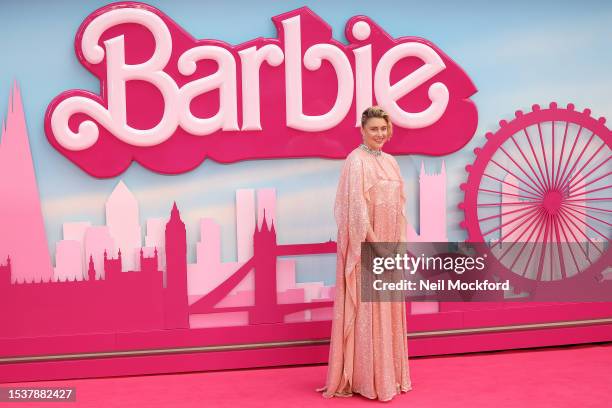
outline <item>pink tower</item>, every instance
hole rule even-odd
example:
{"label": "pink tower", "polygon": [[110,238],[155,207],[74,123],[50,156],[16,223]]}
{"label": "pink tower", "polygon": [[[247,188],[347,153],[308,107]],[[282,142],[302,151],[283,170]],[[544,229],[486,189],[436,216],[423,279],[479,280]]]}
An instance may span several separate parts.
{"label": "pink tower", "polygon": [[254,215],[255,213],[255,206],[254,189],[241,189],[236,191],[236,199],[237,253],[237,260],[240,262],[245,262],[253,256],[253,231],[255,230],[256,220]]}
{"label": "pink tower", "polygon": [[166,251],[167,286],[164,290],[164,325],[166,329],[183,328],[189,328],[189,318],[187,284],[187,255],[186,232],[185,225],[181,219],[179,211],[175,203],[171,211],[171,215],[166,227],[165,235]]}
{"label": "pink tower", "polygon": [[221,233],[220,226],[212,219],[208,218],[204,218],[199,221],[200,227],[200,239],[196,246],[196,262],[192,264],[188,264],[188,286],[190,295],[201,295],[209,292],[225,280],[231,274],[231,270],[226,273],[222,273],[223,265],[220,258],[221,250]]}
{"label": "pink tower", "polygon": [[276,190],[273,188],[267,188],[263,189],[257,189],[257,225],[263,227],[262,223],[265,216],[270,224],[274,224],[276,221]]}
{"label": "pink tower", "polygon": [[83,280],[84,278],[82,263],[82,244],[77,241],[71,240],[61,240],[56,243],[56,265],[54,271],[54,280],[58,281],[77,280]]}
{"label": "pink tower", "polygon": [[157,249],[159,263],[158,268],[163,271],[164,277],[163,279],[165,288],[166,282],[165,252],[163,248],[165,248],[165,226],[168,220],[164,218],[151,218],[146,220],[146,228],[145,245],[149,250],[149,257],[152,249]]}
{"label": "pink tower", "polygon": [[115,244],[109,232],[108,227],[104,226],[92,226],[86,229],[84,239],[85,255],[89,262],[93,262],[95,270],[97,274],[97,278],[105,278],[104,258],[104,254],[114,254],[116,249]]}
{"label": "pink tower", "polygon": [[419,206],[420,218],[419,222],[420,230],[419,236],[409,224],[408,229],[407,237],[410,242],[448,242],[447,231],[446,187],[446,175],[445,164],[443,160],[440,174],[428,174],[425,172],[424,163],[422,162],[419,180]]}
{"label": "pink tower", "polygon": [[274,308],[277,303],[276,274],[276,233],[273,220],[268,223],[265,210],[262,218],[261,226],[256,228],[253,238],[254,244],[254,257],[256,273],[255,276],[255,303],[257,307],[252,316],[250,324],[275,323],[276,316],[269,313],[269,310]]}
{"label": "pink tower", "polygon": [[68,222],[63,224],[63,240],[56,243],[56,265],[54,278],[59,281],[66,280],[81,280],[86,279],[86,272],[88,269],[88,259],[85,255],[85,236],[87,229],[91,226],[91,222]]}
{"label": "pink tower", "polygon": [[0,140],[0,190],[2,194],[0,201],[0,259],[4,260],[11,256],[12,281],[50,281],[53,277],[53,270],[50,257],[29,143],[24,113],[19,89],[15,83],[11,93],[6,124],[3,124]]}
{"label": "pink tower", "polygon": [[115,188],[108,199],[106,205],[106,223],[118,249],[121,249],[123,256],[123,271],[133,271],[139,269],[138,263],[139,255],[139,251],[142,243],[141,234],[141,229],[139,219],[139,208],[137,200],[124,183],[120,181]]}
{"label": "pink tower", "polygon": [[[257,199],[255,202],[255,191],[251,189],[237,190],[236,195],[236,215],[237,237],[237,246],[238,262],[245,262],[253,256],[254,241],[253,243],[254,231],[259,228],[262,228],[264,213],[269,225],[275,223],[276,203],[276,190],[273,188],[266,188],[262,189],[257,189],[256,194]],[[255,286],[254,274],[251,272],[235,287],[234,292],[245,291],[252,291]]]}
{"label": "pink tower", "polygon": [[89,261],[87,274],[87,278],[88,280],[93,282],[96,278],[96,272],[94,264],[93,257],[90,256]]}

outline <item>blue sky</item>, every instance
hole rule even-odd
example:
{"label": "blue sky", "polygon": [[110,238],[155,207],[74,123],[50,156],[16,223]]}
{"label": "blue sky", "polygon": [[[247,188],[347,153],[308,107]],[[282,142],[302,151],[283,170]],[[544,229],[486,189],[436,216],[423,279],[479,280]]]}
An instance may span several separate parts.
{"label": "blue sky", "polygon": [[[219,39],[236,45],[259,36],[276,37],[270,17],[306,5],[331,25],[338,40],[344,41],[344,25],[351,16],[366,14],[394,36],[420,36],[432,41],[463,67],[480,91],[473,97],[479,109],[479,129],[471,143],[460,152],[441,158],[425,158],[427,170],[438,171],[442,158],[447,162],[448,177],[449,238],[461,240],[464,236],[457,226],[462,215],[455,209],[462,196],[458,186],[465,178],[464,166],[473,160],[472,148],[484,144],[484,132],[496,129],[499,119],[510,119],[516,109],[529,110],[532,103],[573,102],[580,109],[590,107],[595,117],[604,116],[610,119],[612,111],[612,47],[612,2],[520,1],[505,2],[471,1],[458,2],[370,1],[314,2],[276,1],[236,1],[228,2],[190,1],[149,1],[196,37]],[[49,145],[43,131],[44,114],[49,101],[66,89],[99,90],[97,80],[78,63],[73,47],[75,31],[89,13],[108,3],[100,1],[25,1],[0,3],[0,112],[6,112],[8,95],[12,81],[17,80],[21,87],[35,166],[50,245],[61,238],[61,222],[87,220],[102,225],[104,218],[104,201],[121,178],[141,201],[141,219],[165,216],[175,198],[186,215],[192,247],[198,231],[195,221],[202,216],[212,217],[222,224],[224,259],[231,260],[234,256],[233,192],[239,188],[275,187],[278,192],[279,241],[284,242],[312,242],[335,237],[335,229],[331,209],[341,162],[318,159],[252,161],[223,165],[208,161],[190,173],[174,176],[160,176],[135,165],[117,179],[97,180],[82,172]],[[416,221],[416,176],[422,157],[398,157],[410,196],[409,213],[412,222]]]}

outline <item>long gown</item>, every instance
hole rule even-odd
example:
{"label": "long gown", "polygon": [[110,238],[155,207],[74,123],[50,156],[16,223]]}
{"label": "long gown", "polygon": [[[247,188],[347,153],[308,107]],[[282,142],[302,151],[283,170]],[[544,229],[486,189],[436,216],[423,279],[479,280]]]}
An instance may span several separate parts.
{"label": "long gown", "polygon": [[361,243],[365,241],[369,222],[379,242],[399,242],[404,236],[401,231],[406,226],[404,209],[405,199],[402,179],[398,164],[393,156],[383,153],[377,157],[358,147],[347,157],[339,181],[334,211],[338,227],[336,287],[328,370],[326,385],[322,390],[324,397],[347,396],[358,393],[370,399],[389,400],[401,392],[409,391],[412,387],[409,375],[406,330],[405,302],[361,302],[360,278],[360,261]]}

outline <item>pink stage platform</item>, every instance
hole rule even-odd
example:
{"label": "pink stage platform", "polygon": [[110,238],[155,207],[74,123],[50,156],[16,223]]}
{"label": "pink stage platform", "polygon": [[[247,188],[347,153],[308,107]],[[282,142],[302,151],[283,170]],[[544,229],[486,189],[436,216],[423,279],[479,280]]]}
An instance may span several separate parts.
{"label": "pink stage platform", "polygon": [[[580,407],[603,408],[612,406],[610,391],[612,387],[612,342],[572,346],[414,358],[409,361],[414,390],[397,397],[387,404],[394,407],[427,408],[454,408],[494,406],[498,408],[524,407]],[[358,396],[347,398],[324,399],[313,390],[322,385],[326,374],[326,365],[311,365],[276,368],[221,371],[217,372],[57,381],[11,384],[17,386],[76,387],[77,402],[64,404],[50,403],[26,404],[29,408],[54,406],[116,408],[130,407],[165,408],[212,407],[216,408],[255,407],[269,408],[278,407],[369,407],[381,405]],[[1,406],[25,407],[24,403],[8,403]]]}
{"label": "pink stage platform", "polygon": [[[208,371],[322,363],[327,362],[330,321],[295,324],[262,325],[217,329],[169,330],[65,336],[11,339],[0,340],[0,347],[8,357],[0,358],[0,382],[28,381]],[[530,307],[511,307],[507,304],[483,310],[452,310],[431,315],[410,315],[409,320],[409,348],[411,356],[423,356],[611,341],[612,337],[612,303],[595,303],[591,304],[541,304]]]}

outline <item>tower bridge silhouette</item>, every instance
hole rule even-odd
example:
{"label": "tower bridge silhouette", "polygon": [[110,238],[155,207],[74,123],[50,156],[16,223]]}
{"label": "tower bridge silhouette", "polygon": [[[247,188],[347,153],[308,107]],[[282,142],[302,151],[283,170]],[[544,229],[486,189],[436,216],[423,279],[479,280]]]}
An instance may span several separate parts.
{"label": "tower bridge silhouette", "polygon": [[[330,241],[318,243],[277,245],[274,223],[269,228],[264,214],[261,228],[256,227],[254,234],[253,247],[254,255],[227,279],[217,287],[194,303],[189,308],[189,314],[200,314],[238,312],[248,312],[249,324],[276,323],[282,323],[286,315],[306,310],[333,306],[333,301],[322,301],[279,304],[277,294],[277,258],[283,256],[294,256],[336,253],[337,247],[336,242]],[[255,300],[254,305],[227,307],[214,307],[222,300],[248,275],[253,270],[255,277]]]}

